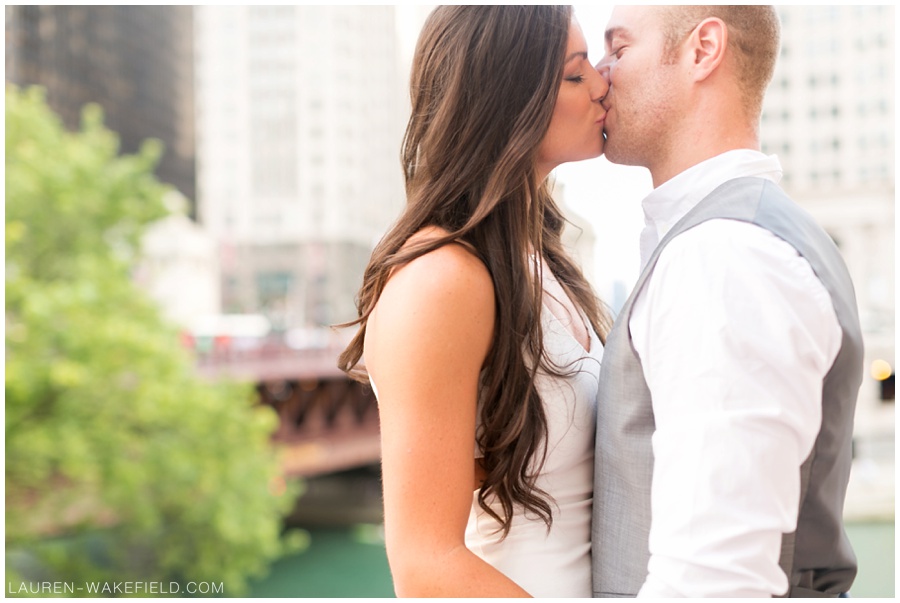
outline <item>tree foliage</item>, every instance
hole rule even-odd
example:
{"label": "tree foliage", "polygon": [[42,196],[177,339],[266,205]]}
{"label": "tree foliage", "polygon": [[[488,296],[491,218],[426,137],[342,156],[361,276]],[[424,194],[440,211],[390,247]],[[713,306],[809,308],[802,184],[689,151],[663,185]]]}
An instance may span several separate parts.
{"label": "tree foliage", "polygon": [[130,276],[144,226],[164,214],[162,199],[167,189],[152,175],[162,147],[149,140],[136,155],[119,156],[117,136],[103,126],[100,108],[86,107],[80,132],[68,132],[44,102],[40,89],[7,89],[6,100],[6,536],[8,575],[31,579],[134,581],[168,580],[225,582],[226,594],[243,592],[248,576],[261,573],[291,540],[280,537],[281,520],[292,500],[292,487],[284,488],[269,437],[275,425],[275,414],[255,404],[249,385],[203,382],[194,375],[192,358],[180,347],[175,329],[164,323],[157,307],[132,284]]}

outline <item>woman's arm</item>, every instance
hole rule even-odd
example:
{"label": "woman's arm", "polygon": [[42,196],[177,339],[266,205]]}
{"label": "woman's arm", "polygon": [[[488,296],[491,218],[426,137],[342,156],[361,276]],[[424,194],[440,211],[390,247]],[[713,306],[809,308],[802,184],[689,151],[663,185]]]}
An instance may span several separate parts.
{"label": "woman's arm", "polygon": [[495,317],[493,283],[484,264],[461,246],[451,243],[427,254],[398,269],[389,280],[367,325],[364,356],[367,369],[378,389],[381,429],[386,548],[398,597],[528,596],[524,590],[465,547],[464,535],[472,501],[475,474],[474,443],[479,372],[492,343]]}

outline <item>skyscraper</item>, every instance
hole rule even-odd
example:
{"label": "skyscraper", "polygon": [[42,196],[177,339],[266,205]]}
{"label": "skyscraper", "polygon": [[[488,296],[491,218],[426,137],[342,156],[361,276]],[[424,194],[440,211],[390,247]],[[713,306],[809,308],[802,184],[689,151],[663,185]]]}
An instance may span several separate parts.
{"label": "skyscraper", "polygon": [[38,85],[45,88],[48,103],[71,129],[79,127],[82,106],[96,102],[103,108],[107,127],[119,134],[122,153],[134,153],[145,139],[156,138],[163,142],[165,150],[156,174],[161,180],[173,185],[189,200],[195,199],[194,154],[192,37],[192,8],[188,6],[113,6],[7,5],[5,9],[6,23],[6,82],[22,86]]}
{"label": "skyscraper", "polygon": [[221,243],[224,311],[264,311],[278,328],[322,326],[356,317],[353,301],[372,247],[402,207],[404,197],[399,159],[403,114],[394,8],[382,6],[206,6],[196,7],[199,218]]}
{"label": "skyscraper", "polygon": [[890,6],[778,6],[783,24],[782,48],[775,74],[767,93],[763,117],[762,138],[767,151],[778,154],[786,166],[783,185],[793,193],[813,196],[840,191],[892,191],[894,185],[894,8]]}

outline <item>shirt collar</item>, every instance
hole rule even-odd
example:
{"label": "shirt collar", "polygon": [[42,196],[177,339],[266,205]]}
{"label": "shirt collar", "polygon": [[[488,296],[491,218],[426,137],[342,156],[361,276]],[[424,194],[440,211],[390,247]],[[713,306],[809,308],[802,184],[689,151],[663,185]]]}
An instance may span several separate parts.
{"label": "shirt collar", "polygon": [[643,269],[659,242],[677,222],[710,193],[728,180],[750,176],[765,178],[778,184],[783,174],[780,163],[775,155],[767,156],[757,150],[739,149],[726,152],[690,167],[653,190],[642,203],[646,225],[641,234],[641,265]]}

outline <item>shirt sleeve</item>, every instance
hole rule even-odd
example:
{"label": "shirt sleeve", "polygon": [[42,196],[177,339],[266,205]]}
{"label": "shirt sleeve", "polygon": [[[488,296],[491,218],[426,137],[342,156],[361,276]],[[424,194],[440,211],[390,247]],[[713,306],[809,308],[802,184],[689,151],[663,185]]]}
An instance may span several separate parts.
{"label": "shirt sleeve", "polygon": [[841,331],[830,297],[806,260],[791,246],[765,229],[739,221],[711,220],[673,238],[661,255],[651,278],[635,304],[629,325],[651,394],[656,426],[652,441],[654,456],[648,577],[638,596],[751,597],[785,593],[788,580],[778,565],[782,535],[796,528],[800,491],[799,467],[809,455],[820,428],[822,383],[840,348]]}

